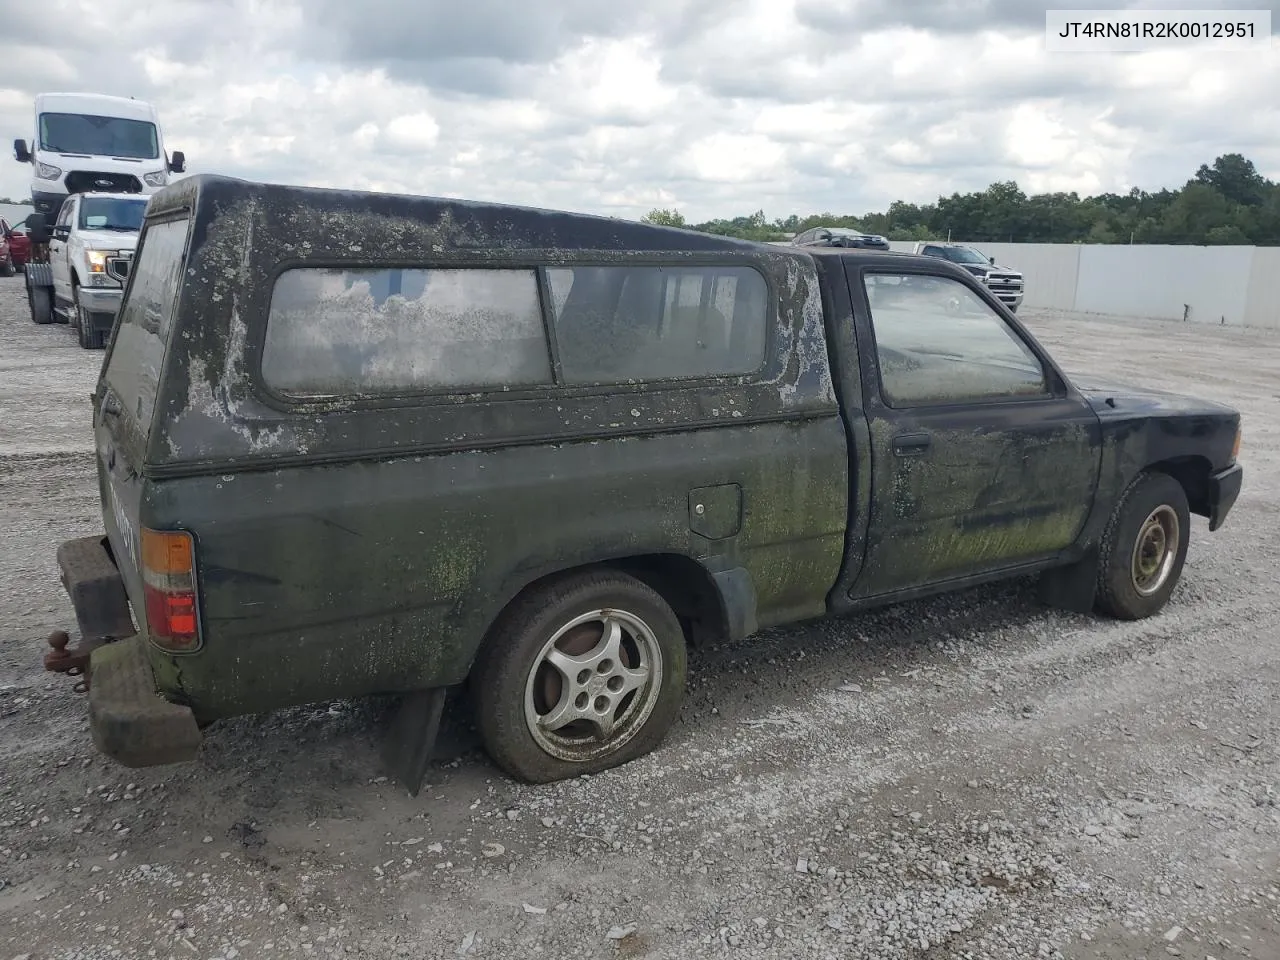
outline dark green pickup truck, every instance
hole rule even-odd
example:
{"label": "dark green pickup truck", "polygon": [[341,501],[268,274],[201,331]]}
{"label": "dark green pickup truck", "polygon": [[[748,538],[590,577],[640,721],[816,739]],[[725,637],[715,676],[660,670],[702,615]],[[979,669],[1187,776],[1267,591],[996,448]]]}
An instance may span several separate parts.
{"label": "dark green pickup truck", "polygon": [[1043,600],[1064,608],[1138,619],[1165,605],[1182,571],[1194,513],[1218,528],[1240,492],[1239,414],[1225,406],[1137,389],[1072,383],[1010,312],[967,271],[939,259],[866,250],[781,247],[577,214],[428,198],[272,186],[195,175],[152,197],[92,410],[105,533],[62,545],[58,558],[83,640],[53,636],[47,667],[84,675],[97,747],[128,766],[192,759],[208,722],[234,715],[373,693],[406,693],[388,755],[412,790],[419,786],[446,688],[464,684],[489,755],[511,775],[538,782],[602,770],[653,750],[678,714],[686,681],[686,645],[1025,574],[1039,574]]}

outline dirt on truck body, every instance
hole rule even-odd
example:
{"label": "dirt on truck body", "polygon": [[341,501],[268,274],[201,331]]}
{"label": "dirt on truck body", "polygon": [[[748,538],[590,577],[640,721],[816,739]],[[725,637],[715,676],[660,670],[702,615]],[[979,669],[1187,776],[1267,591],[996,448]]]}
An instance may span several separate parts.
{"label": "dirt on truck body", "polygon": [[297,704],[378,693],[406,694],[387,760],[416,791],[447,688],[465,685],[487,750],[513,776],[543,782],[605,769],[654,750],[679,712],[689,644],[1028,573],[1040,574],[1046,602],[1123,617],[1156,615],[1178,582],[1193,512],[1220,526],[1240,490],[1239,415],[1228,407],[1148,391],[1074,385],[1012,314],[967,271],[933,258],[859,250],[785,248],[591,216],[460,201],[266,185],[196,175],[153,196],[93,404],[104,534],[64,544],[58,558],[83,640],[54,637],[49,668],[85,671],[94,740],[105,753],[131,766],[189,760],[210,721]]}

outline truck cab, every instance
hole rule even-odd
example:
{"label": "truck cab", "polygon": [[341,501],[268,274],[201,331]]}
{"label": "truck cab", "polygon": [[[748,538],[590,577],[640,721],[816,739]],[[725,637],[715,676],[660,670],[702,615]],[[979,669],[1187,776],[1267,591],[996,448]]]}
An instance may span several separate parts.
{"label": "truck cab", "polygon": [[52,223],[67,195],[93,191],[150,195],[169,183],[171,174],[185,171],[185,159],[181,150],[168,154],[156,109],[152,104],[131,98],[82,93],[44,93],[36,95],[34,107],[34,136],[30,143],[23,139],[14,140],[15,159],[32,167],[31,195],[34,208]]}
{"label": "truck cab", "polygon": [[87,670],[90,724],[101,751],[137,767],[192,759],[207,725],[226,717],[372,693],[404,695],[388,753],[394,774],[416,791],[448,688],[464,689],[489,755],[511,776],[542,783],[601,771],[655,750],[680,713],[691,645],[1010,578],[1036,577],[1046,604],[1128,620],[1159,615],[1179,584],[1195,514],[1218,530],[1241,491],[1240,414],[1228,406],[1131,387],[1076,383],[974,274],[942,259],[857,248],[773,246],[641,223],[495,204],[258,184],[200,175],[164,190],[149,202],[129,285],[94,394],[92,422],[103,528],[59,546],[57,558],[83,641],[50,637],[49,670]]}

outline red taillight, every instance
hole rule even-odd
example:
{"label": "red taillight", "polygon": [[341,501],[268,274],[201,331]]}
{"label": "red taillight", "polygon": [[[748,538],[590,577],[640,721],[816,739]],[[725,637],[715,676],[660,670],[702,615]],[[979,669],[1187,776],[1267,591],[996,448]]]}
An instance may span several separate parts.
{"label": "red taillight", "polygon": [[142,573],[148,632],[156,646],[174,652],[191,652],[200,646],[200,636],[195,581],[194,542],[190,534],[183,531],[155,531],[143,528],[141,534]]}

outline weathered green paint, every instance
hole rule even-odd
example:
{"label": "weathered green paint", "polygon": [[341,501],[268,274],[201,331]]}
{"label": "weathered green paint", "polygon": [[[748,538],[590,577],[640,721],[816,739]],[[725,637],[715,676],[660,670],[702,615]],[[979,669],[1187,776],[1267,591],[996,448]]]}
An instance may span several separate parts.
{"label": "weathered green paint", "polygon": [[[1088,516],[1099,474],[1100,442],[1098,423],[1084,410],[1055,424],[1049,416],[1028,423],[991,410],[979,423],[945,425],[928,416],[872,416],[870,433],[873,452],[873,502],[865,566],[859,581],[859,595],[869,597],[1051,557],[1072,547]],[[904,457],[894,454],[894,436],[926,430],[932,441],[925,455]]]}
{"label": "weathered green paint", "polygon": [[[543,445],[240,474],[232,480],[196,477],[153,481],[148,521],[162,527],[180,524],[197,533],[207,645],[200,655],[156,658],[181,664],[181,692],[208,717],[328,697],[340,677],[343,696],[437,685],[462,680],[487,626],[512,594],[539,575],[597,560],[690,552],[689,491],[728,476],[738,477],[744,492],[743,528],[730,542],[735,561],[751,574],[762,622],[773,622],[798,608],[817,616],[842,561],[844,498],[840,423],[835,417],[798,424],[765,425],[575,444]],[[727,545],[708,541],[707,555]]]}
{"label": "weathered green paint", "polygon": [[[767,627],[1032,563],[1067,563],[1091,540],[1126,479],[1154,458],[1200,452],[1217,467],[1232,414],[1202,409],[1116,414],[1070,389],[1047,402],[895,412],[879,398],[873,354],[857,350],[866,322],[842,278],[808,253],[589,217],[447,201],[270,187],[197,176],[166,189],[151,202],[150,217],[190,210],[192,239],[154,421],[146,439],[128,417],[97,421],[99,443],[114,443],[138,474],[125,486],[127,523],[191,530],[196,536],[203,650],[179,657],[148,649],[158,690],[191,707],[201,721],[329,698],[428,688],[462,681],[495,616],[520,591],[539,577],[588,564],[672,557],[729,576],[756,605],[729,618]],[[749,263],[768,277],[778,309],[760,376],[701,385],[651,384],[579,389],[544,388],[382,403],[353,401],[295,404],[270,394],[257,369],[274,275],[288,264],[402,265],[628,263]],[[894,455],[894,436],[916,430],[933,438],[927,455],[912,460]],[[705,525],[691,514],[691,494],[713,490]],[[135,610],[142,609],[137,572],[125,570]],[[119,557],[123,540],[108,507],[105,522]],[[727,486],[741,490],[741,526],[732,521],[737,498]]]}

